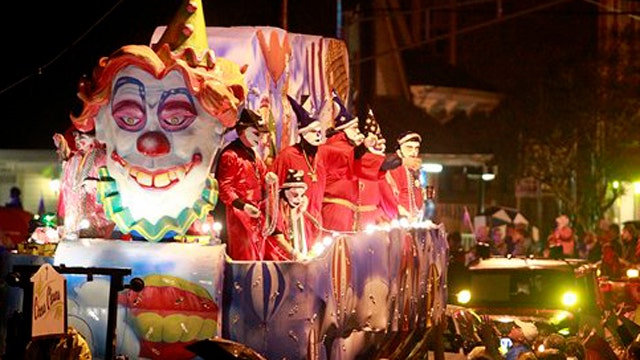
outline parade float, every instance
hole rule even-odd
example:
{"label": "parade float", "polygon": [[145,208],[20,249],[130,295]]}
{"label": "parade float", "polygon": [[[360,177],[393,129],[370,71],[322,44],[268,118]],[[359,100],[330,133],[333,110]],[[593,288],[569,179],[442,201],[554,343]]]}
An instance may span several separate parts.
{"label": "parade float", "polygon": [[[268,359],[419,358],[428,352],[427,335],[443,317],[446,304],[446,271],[448,252],[444,227],[425,219],[411,222],[399,220],[370,227],[365,231],[344,233],[334,232],[315,240],[317,247],[302,261],[236,261],[227,256],[212,214],[218,202],[218,183],[212,172],[217,152],[228,142],[241,107],[256,109],[268,120],[272,140],[266,152],[275,153],[295,140],[295,122],[286,95],[298,98],[307,95],[326,128],[331,126],[332,107],[324,106],[333,89],[348,97],[348,54],[341,40],[291,33],[272,27],[206,28],[200,1],[187,1],[170,25],[158,29],[149,45],[128,45],[100,60],[91,78],[81,81],[78,95],[85,108],[71,119],[76,134],[90,134],[84,151],[65,134],[54,136],[63,164],[59,226],[43,226],[34,231],[26,251],[10,254],[4,270],[15,275],[25,265],[52,264],[66,279],[66,323],[83,337],[94,358],[192,359],[198,357],[189,346],[209,339],[225,339],[247,346]],[[19,289],[8,290],[2,336],[10,337],[12,317],[24,310]],[[3,343],[5,352],[16,344],[8,340]],[[41,252],[40,244],[48,244],[49,251]]]}

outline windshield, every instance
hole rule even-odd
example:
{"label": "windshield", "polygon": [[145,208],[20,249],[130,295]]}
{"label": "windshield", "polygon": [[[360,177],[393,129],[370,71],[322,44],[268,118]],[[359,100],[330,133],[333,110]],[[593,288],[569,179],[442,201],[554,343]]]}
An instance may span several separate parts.
{"label": "windshield", "polygon": [[512,307],[537,305],[535,307],[545,307],[554,309],[561,308],[563,295],[570,291],[578,295],[577,283],[574,273],[570,271],[535,269],[537,270],[528,269],[508,270],[501,269],[492,271],[471,271],[469,281],[469,289],[472,295],[471,302],[475,305],[505,306]]}

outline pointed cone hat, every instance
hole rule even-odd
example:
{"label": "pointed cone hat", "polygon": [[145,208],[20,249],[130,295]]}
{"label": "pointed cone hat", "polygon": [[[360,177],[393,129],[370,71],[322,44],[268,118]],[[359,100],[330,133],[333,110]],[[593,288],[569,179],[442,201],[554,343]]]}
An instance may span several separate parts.
{"label": "pointed cone hat", "polygon": [[363,128],[363,132],[365,135],[369,134],[373,134],[377,136],[378,138],[382,138],[382,135],[380,127],[374,115],[373,110],[369,107],[368,111]]}
{"label": "pointed cone hat", "polygon": [[306,111],[302,105],[301,105],[294,99],[291,96],[287,95],[289,101],[296,116],[297,120],[298,133],[302,132],[306,128],[313,123],[319,121],[319,120],[313,117]]}
{"label": "pointed cone hat", "polygon": [[210,69],[214,67],[215,63],[215,56],[213,51],[209,48],[206,31],[206,27],[202,5],[202,0],[184,0],[177,12],[160,39],[154,46],[155,51],[166,45],[176,55],[184,59],[193,67],[201,66]]}
{"label": "pointed cone hat", "polygon": [[342,130],[357,123],[358,121],[357,117],[354,117],[346,108],[337,92],[334,89],[332,92],[332,97],[335,109],[336,116],[334,118],[334,128],[337,130]]}

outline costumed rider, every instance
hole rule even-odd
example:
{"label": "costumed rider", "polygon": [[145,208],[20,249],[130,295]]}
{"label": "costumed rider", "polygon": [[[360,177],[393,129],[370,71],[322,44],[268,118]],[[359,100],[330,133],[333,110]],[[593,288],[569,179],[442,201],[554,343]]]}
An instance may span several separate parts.
{"label": "costumed rider", "polygon": [[[356,220],[356,230],[365,230],[370,226],[388,222],[398,217],[398,203],[388,182],[383,178],[373,180],[361,178],[358,185],[358,204],[361,209]],[[371,108],[369,108],[364,124],[363,131],[365,138],[374,138],[367,148],[370,153],[379,156],[386,156],[386,140],[383,135]],[[401,165],[401,159],[396,155],[391,154],[388,158],[385,166],[390,167],[396,167]],[[375,167],[378,161],[372,161]],[[364,159],[368,159],[365,155]]]}
{"label": "costumed rider", "polygon": [[419,170],[421,165],[419,155],[422,138],[418,133],[411,131],[401,133],[397,140],[396,154],[403,160],[403,165],[388,172],[387,179],[399,203],[399,216],[406,218],[411,221],[419,220],[422,216],[425,195],[421,186]]}
{"label": "costumed rider", "polygon": [[324,165],[317,156],[318,148],[324,139],[322,126],[318,118],[314,117],[292,97],[287,96],[297,120],[298,141],[294,144],[283,148],[278,154],[272,166],[273,170],[278,177],[281,188],[286,180],[291,169],[302,171],[302,180],[306,185],[306,197],[308,201],[308,205],[304,214],[304,232],[298,234],[303,239],[297,239],[301,242],[306,242],[306,248],[310,250],[320,235],[322,217],[321,215],[326,173]]}
{"label": "costumed rider", "polygon": [[53,138],[59,158],[62,162],[63,172],[62,182],[58,202],[58,218],[64,222],[65,237],[74,238],[80,237],[87,238],[109,238],[112,234],[115,224],[107,219],[102,205],[98,202],[97,193],[98,168],[106,165],[106,148],[95,139],[95,131],[82,132],[74,128],[69,131],[73,137],[73,148],[62,134],[55,134]]}
{"label": "costumed rider", "polygon": [[304,170],[288,169],[285,179],[280,188],[279,193],[279,202],[276,229],[268,239],[265,260],[304,260],[308,252],[307,244],[304,240],[305,222],[304,215],[308,205],[308,199],[304,193],[309,189],[303,179],[305,174]]}
{"label": "costumed rider", "polygon": [[358,226],[357,220],[362,212],[368,211],[371,207],[364,207],[359,204],[358,188],[360,179],[377,180],[382,179],[387,171],[402,164],[402,160],[396,156],[387,156],[371,153],[367,149],[374,146],[377,139],[373,133],[365,138],[359,128],[359,118],[348,112],[338,94],[334,90],[333,95],[334,113],[338,114],[334,118],[334,127],[327,130],[327,142],[319,147],[320,161],[325,165],[326,175],[326,182],[323,203],[322,214],[323,228],[328,232],[340,231],[345,232],[356,231]]}
{"label": "costumed rider", "polygon": [[233,260],[264,260],[266,246],[265,241],[267,235],[273,232],[275,225],[275,207],[277,183],[277,178],[274,173],[268,173],[266,165],[256,151],[261,133],[269,132],[265,122],[257,113],[244,107],[235,128],[238,138],[225,147],[220,156],[217,167],[216,176],[219,183],[219,199],[226,206],[227,253]]}

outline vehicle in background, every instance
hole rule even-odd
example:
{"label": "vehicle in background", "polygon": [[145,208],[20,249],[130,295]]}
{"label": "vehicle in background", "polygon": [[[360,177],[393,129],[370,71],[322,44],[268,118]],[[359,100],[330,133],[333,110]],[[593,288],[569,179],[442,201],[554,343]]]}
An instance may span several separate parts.
{"label": "vehicle in background", "polygon": [[532,322],[546,331],[557,332],[564,335],[574,335],[583,323],[596,324],[601,317],[600,294],[594,269],[583,259],[546,259],[522,257],[491,257],[484,259],[479,259],[469,265],[465,271],[452,274],[455,278],[449,282],[456,285],[449,288],[449,302],[470,308],[480,315],[486,315],[496,322],[508,324],[516,319]]}

